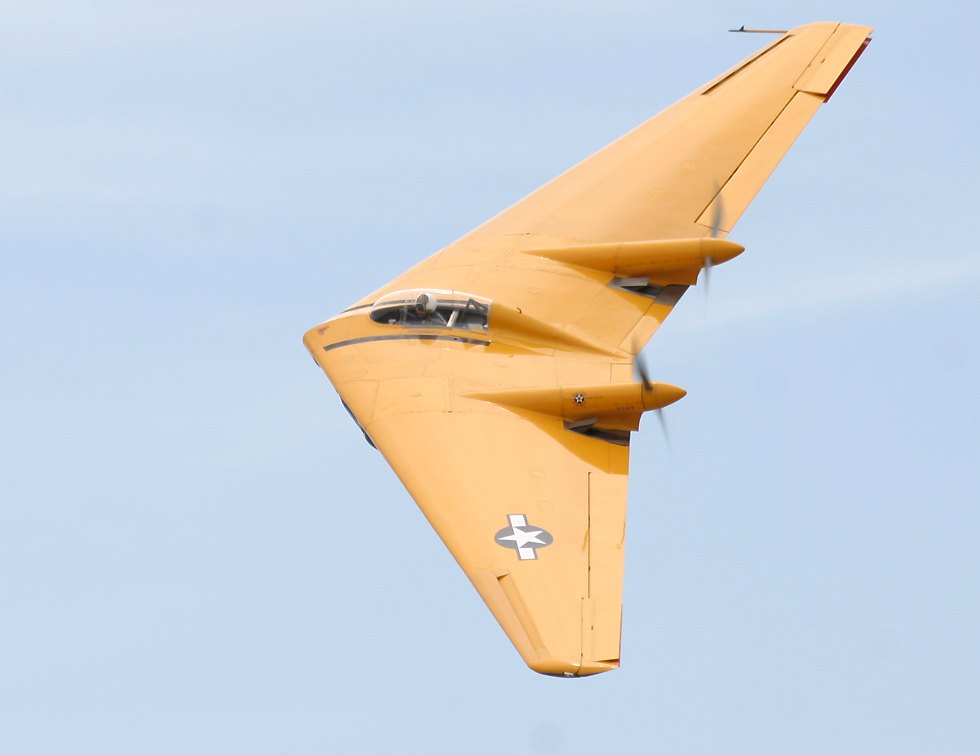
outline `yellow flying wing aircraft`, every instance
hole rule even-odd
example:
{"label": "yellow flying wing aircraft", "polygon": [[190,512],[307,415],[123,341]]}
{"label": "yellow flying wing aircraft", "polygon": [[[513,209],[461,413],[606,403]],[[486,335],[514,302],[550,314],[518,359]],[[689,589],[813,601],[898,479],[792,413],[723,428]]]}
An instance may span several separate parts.
{"label": "yellow flying wing aircraft", "polygon": [[486,603],[528,666],[541,673],[562,676],[593,675],[619,666],[629,441],[644,411],[661,408],[685,395],[679,388],[634,377],[634,358],[704,267],[729,260],[744,249],[725,238],[775,166],[822,103],[828,99],[869,41],[869,27],[819,22],[790,30],[744,61],[304,336],[304,341],[370,443],[382,453]]}

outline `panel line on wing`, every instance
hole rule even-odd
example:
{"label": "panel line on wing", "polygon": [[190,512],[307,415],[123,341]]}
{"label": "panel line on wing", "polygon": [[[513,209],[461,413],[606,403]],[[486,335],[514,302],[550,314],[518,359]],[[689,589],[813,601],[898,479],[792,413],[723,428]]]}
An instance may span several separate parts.
{"label": "panel line on wing", "polygon": [[700,92],[701,96],[708,95],[725,84],[744,71],[771,51],[791,37],[787,35],[776,40],[753,56],[725,75],[711,84]]}
{"label": "panel line on wing", "polygon": [[591,492],[592,484],[591,480],[593,472],[589,471],[587,477],[587,493],[586,497],[587,503],[587,519],[586,524],[587,528],[586,533],[587,549],[587,596],[591,598],[592,590],[591,581],[592,576],[591,559],[591,530],[592,496]]}
{"label": "panel line on wing", "polygon": [[[695,222],[716,232],[729,233],[751,200],[741,203],[734,203],[730,200],[726,202],[725,189],[729,186],[756,151],[765,141],[767,137],[800,94],[797,93],[790,97],[771,122],[749,149],[703,210],[698,216]],[[728,211],[718,212],[719,203]],[[713,227],[717,221],[719,228]]]}

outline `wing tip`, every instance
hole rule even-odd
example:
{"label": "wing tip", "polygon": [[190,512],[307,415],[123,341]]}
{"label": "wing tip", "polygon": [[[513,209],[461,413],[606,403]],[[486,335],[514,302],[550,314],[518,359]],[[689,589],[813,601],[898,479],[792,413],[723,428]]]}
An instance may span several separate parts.
{"label": "wing tip", "polygon": [[602,661],[571,662],[557,658],[545,657],[533,659],[526,659],[527,665],[534,671],[543,675],[564,678],[573,678],[594,675],[617,669],[620,664],[618,659]]}
{"label": "wing tip", "polygon": [[872,40],[871,36],[866,36],[863,42],[858,48],[830,88],[824,98],[825,103],[829,101],[846,76],[847,76],[859,58],[870,44]]}
{"label": "wing tip", "polygon": [[[824,103],[828,101],[870,42],[873,31],[872,27],[837,22],[813,60],[794,85],[796,90],[820,96]],[[831,24],[814,24],[813,27],[823,27]],[[805,31],[808,27],[799,27]]]}

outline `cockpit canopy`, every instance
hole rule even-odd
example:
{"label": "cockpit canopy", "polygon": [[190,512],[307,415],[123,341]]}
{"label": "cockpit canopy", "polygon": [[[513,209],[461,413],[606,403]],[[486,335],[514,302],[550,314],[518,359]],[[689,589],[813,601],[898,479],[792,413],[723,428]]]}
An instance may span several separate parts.
{"label": "cockpit canopy", "polygon": [[379,323],[407,327],[448,328],[483,332],[488,326],[491,300],[461,292],[437,289],[412,289],[392,292],[380,298],[373,306],[370,313],[371,319]]}

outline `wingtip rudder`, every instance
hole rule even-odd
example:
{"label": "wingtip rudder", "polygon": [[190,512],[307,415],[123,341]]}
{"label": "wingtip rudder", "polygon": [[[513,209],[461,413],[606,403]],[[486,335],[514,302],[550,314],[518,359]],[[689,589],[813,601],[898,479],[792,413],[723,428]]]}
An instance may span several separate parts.
{"label": "wingtip rudder", "polygon": [[824,98],[825,103],[829,101],[841,83],[850,71],[871,42],[871,29],[868,27],[868,33],[863,41],[828,91]]}
{"label": "wingtip rudder", "polygon": [[811,44],[821,43],[810,63],[802,72],[793,86],[797,91],[815,95],[825,102],[829,100],[861,54],[870,42],[871,27],[833,22],[800,27],[799,38],[808,37]]}

